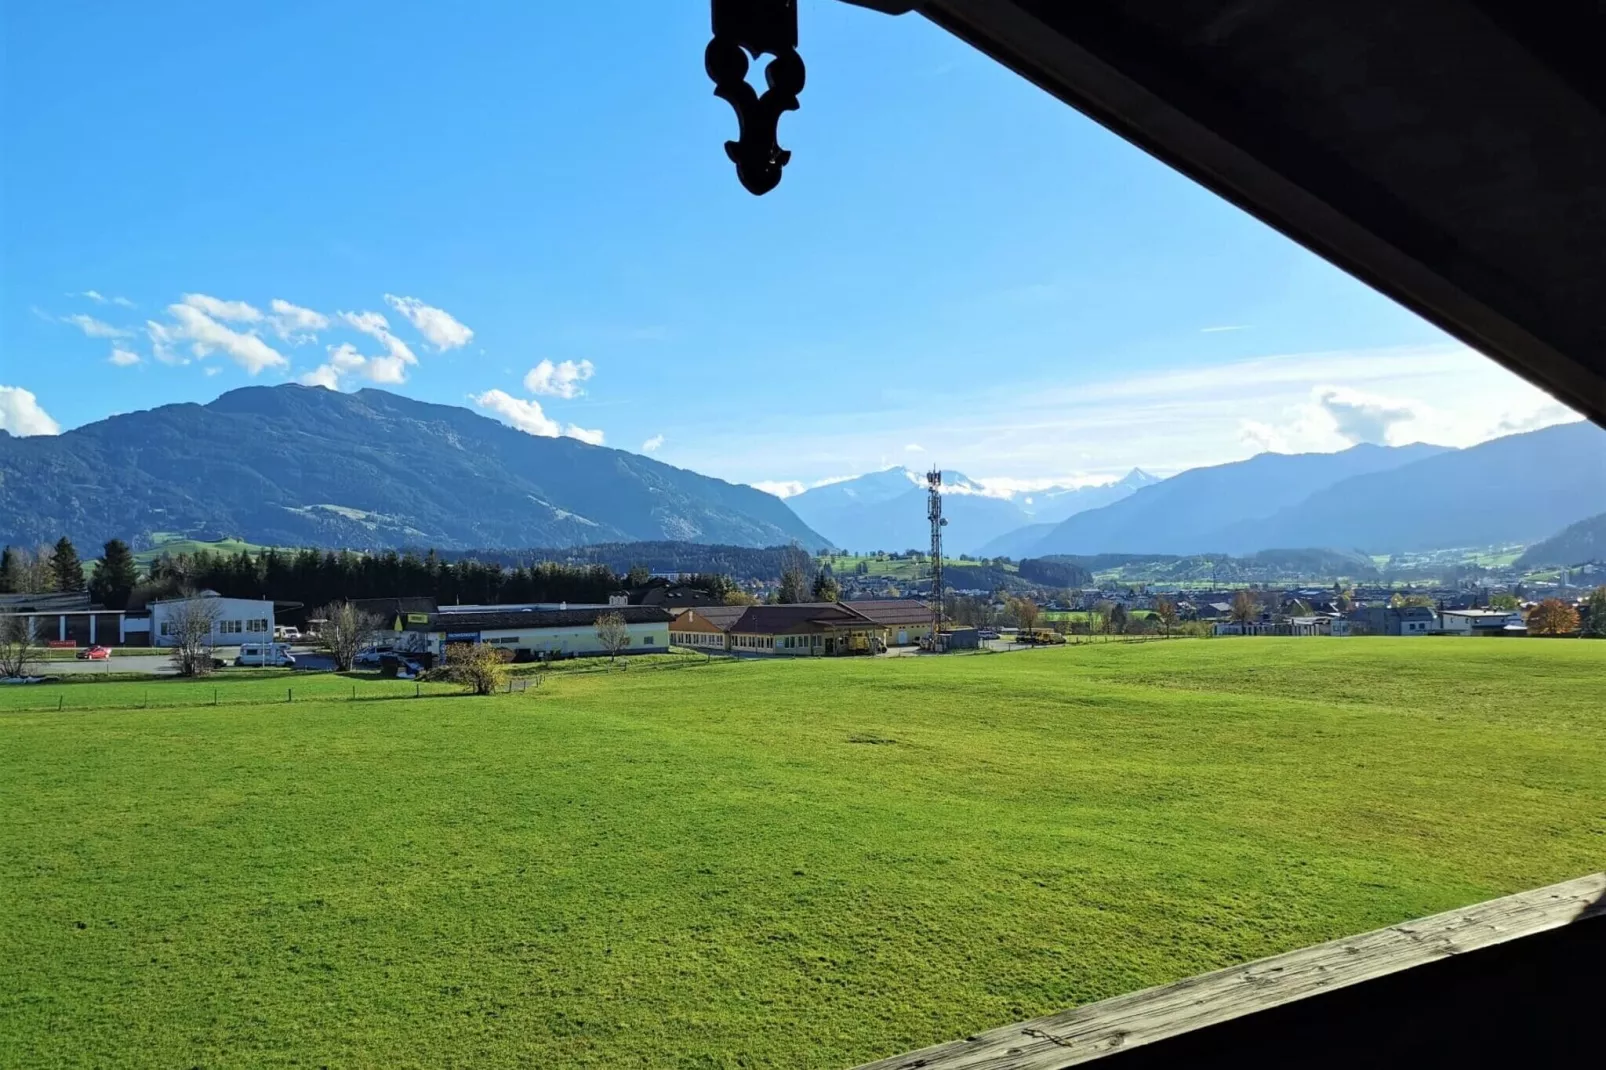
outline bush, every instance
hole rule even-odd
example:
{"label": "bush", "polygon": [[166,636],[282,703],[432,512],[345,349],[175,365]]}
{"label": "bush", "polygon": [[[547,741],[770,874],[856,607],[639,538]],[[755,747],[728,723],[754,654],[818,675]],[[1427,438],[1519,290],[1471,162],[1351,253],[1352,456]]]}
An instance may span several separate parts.
{"label": "bush", "polygon": [[506,665],[512,653],[484,643],[457,643],[447,646],[445,658],[445,674],[447,679],[464,687],[474,694],[483,695],[492,694],[505,685],[507,674]]}

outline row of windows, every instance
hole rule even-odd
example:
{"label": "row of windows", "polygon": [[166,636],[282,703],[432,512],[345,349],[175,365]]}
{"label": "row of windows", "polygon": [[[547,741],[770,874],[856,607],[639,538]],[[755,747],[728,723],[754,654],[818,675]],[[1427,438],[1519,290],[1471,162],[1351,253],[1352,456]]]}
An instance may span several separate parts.
{"label": "row of windows", "polygon": [[[269,621],[265,619],[242,620],[222,620],[214,622],[216,634],[225,635],[249,633],[266,633],[269,629]],[[159,634],[163,636],[175,635],[178,631],[176,623],[164,620],[161,624]]]}
{"label": "row of windows", "polygon": [[[481,641],[487,645],[508,646],[519,646],[523,641],[522,636],[508,636],[504,637],[486,637]],[[639,637],[641,646],[655,646],[655,636],[646,635]],[[634,637],[626,636],[624,642],[624,646],[630,646],[634,641]],[[670,641],[674,641],[673,636]]]}
{"label": "row of windows", "polygon": [[[731,637],[729,646],[739,649],[804,649],[823,646],[823,635],[773,636],[738,635]],[[709,646],[723,649],[727,642],[722,634],[674,632],[670,635],[671,644],[689,646]]]}

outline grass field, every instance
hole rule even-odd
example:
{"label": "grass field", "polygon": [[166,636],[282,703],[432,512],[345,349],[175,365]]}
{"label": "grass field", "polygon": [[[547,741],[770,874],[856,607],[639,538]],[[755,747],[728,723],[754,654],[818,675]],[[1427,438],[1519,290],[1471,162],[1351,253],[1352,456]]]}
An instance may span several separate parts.
{"label": "grass field", "polygon": [[[855,574],[859,565],[864,564],[868,576],[886,577],[895,581],[913,582],[930,578],[929,565],[925,560],[901,559],[896,560],[871,554],[836,554],[820,556],[816,559],[823,565],[828,565],[838,577],[850,577]],[[980,561],[944,557],[944,568],[973,568],[981,565]],[[1002,567],[1007,572],[1017,572],[1019,567],[1012,563]]]}
{"label": "grass field", "polygon": [[152,547],[134,553],[135,560],[141,568],[148,568],[150,564],[166,553],[175,557],[181,554],[195,555],[200,552],[233,556],[243,550],[253,554],[260,553],[268,548],[236,538],[227,538],[211,541],[196,540],[172,533],[153,533],[151,537]]}
{"label": "grass field", "polygon": [[[719,663],[675,671],[557,672],[526,694],[353,702],[340,691],[393,686],[329,676],[309,701],[271,702],[278,678],[233,682],[219,706],[36,713],[15,708],[46,687],[0,691],[0,1066],[531,1066],[836,1068],[1047,1011],[1596,870],[1606,863],[1606,643],[1406,639],[1247,639],[1099,645],[966,657]],[[55,690],[88,706],[131,684],[69,684]]]}

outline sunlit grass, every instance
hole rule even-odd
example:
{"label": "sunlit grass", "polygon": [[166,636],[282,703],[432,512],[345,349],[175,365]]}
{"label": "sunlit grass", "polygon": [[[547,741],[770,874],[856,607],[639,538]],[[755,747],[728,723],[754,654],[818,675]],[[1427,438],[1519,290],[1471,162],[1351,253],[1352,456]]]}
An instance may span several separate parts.
{"label": "sunlit grass", "polygon": [[[1606,643],[1435,639],[1247,640],[1088,645],[970,657],[718,663],[675,671],[556,672],[525,694],[352,702],[350,688],[399,686],[330,676],[288,702],[268,702],[282,678],[229,681],[217,707],[0,714],[0,1064],[26,1066],[426,1066],[841,1067],[1008,1021],[1599,869],[1606,858]],[[63,695],[113,689],[125,684],[72,684]]]}

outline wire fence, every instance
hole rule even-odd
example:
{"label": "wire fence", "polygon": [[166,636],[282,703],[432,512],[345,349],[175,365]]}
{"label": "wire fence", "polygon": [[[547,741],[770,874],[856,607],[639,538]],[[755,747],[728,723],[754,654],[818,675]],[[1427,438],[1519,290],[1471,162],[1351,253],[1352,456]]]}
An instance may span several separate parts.
{"label": "wire fence", "polygon": [[[0,685],[0,713],[35,713],[81,711],[291,705],[302,703],[337,704],[405,701],[426,698],[445,698],[470,695],[463,686],[448,681],[393,679],[326,672],[249,670],[251,678],[243,678],[226,669],[218,676],[196,679],[119,674],[113,678],[86,675],[50,678],[31,684]],[[497,694],[521,694],[540,688],[550,678],[680,670],[738,661],[732,656],[699,654],[647,659],[620,658],[616,663],[599,658],[513,667],[497,689]]]}

